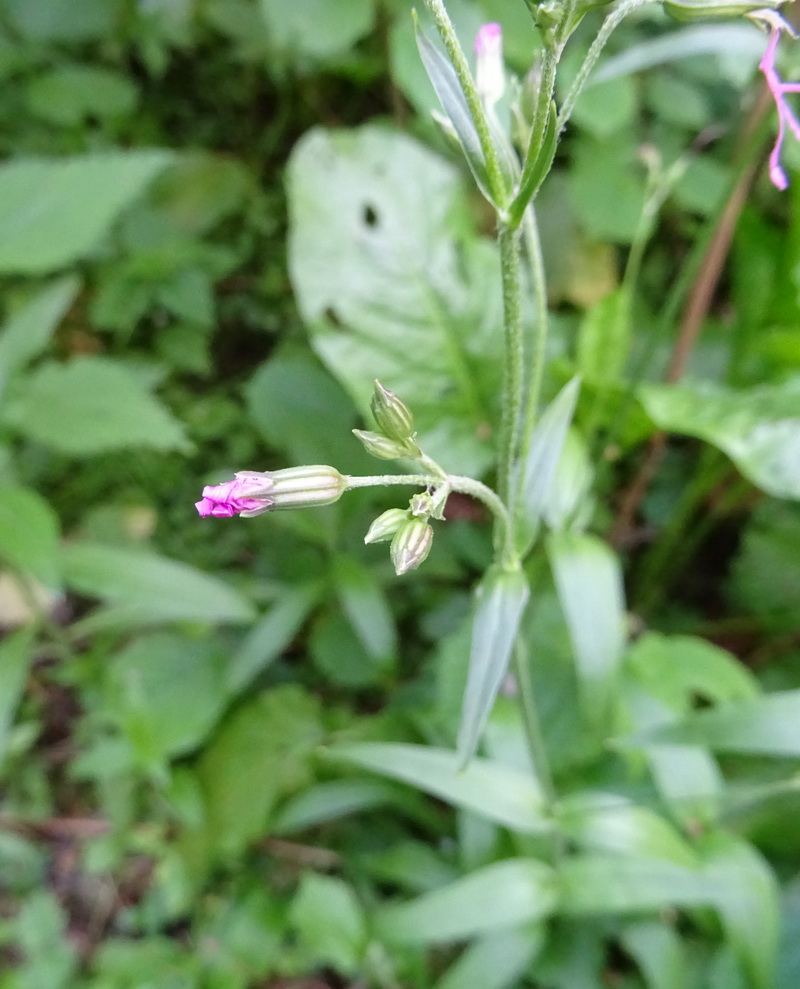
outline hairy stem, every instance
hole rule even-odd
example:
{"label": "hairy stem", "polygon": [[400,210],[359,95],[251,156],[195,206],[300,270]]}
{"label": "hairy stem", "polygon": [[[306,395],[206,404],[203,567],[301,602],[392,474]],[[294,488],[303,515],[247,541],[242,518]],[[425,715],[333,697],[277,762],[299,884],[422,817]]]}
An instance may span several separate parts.
{"label": "hairy stem", "polygon": [[505,346],[501,428],[498,475],[498,487],[500,495],[510,506],[513,512],[512,474],[519,451],[520,424],[523,401],[523,389],[524,349],[521,312],[520,244],[517,231],[501,225],[499,236],[503,301]]}

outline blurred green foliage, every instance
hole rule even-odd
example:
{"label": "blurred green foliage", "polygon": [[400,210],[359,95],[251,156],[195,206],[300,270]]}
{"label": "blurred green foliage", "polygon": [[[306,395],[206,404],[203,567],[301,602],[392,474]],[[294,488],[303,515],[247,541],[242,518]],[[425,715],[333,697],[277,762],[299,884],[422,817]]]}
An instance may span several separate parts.
{"label": "blurred green foliage", "polygon": [[[781,198],[754,172],[768,128],[753,115],[761,35],[746,24],[677,27],[648,7],[616,33],[597,83],[585,91],[539,201],[554,324],[546,387],[550,398],[579,370],[584,386],[546,514],[553,532],[527,568],[533,591],[521,639],[552,772],[531,764],[516,706],[502,695],[487,725],[481,756],[457,774],[454,748],[469,649],[470,588],[490,561],[490,523],[476,502],[454,497],[423,570],[397,581],[382,546],[362,546],[371,519],[397,502],[390,491],[356,491],[332,507],[244,520],[199,520],[192,506],[202,487],[242,470],[327,462],[350,474],[375,472],[349,429],[363,424],[375,376],[410,402],[429,450],[454,470],[490,475],[500,369],[500,301],[489,219],[428,113],[435,99],[416,52],[408,0],[0,0],[0,269],[4,310],[0,342],[0,989],[335,989],[561,989],[793,989],[800,978],[800,844],[796,831],[800,761],[800,371],[800,182]],[[680,321],[724,209],[741,181],[746,192],[722,277],[707,297],[679,384],[662,382],[671,357],[687,340]],[[449,7],[466,46],[483,20],[503,22],[509,68],[524,80],[539,44],[522,0],[453,0]],[[624,507],[642,459],[660,429],[673,431],[632,515]],[[565,86],[600,22],[589,13],[564,58]]]}

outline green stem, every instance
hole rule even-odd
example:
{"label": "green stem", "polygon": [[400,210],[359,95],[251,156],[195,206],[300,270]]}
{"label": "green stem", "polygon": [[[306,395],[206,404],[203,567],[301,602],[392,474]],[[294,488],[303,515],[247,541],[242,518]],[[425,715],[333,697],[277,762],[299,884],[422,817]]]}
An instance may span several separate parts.
{"label": "green stem", "polygon": [[386,474],[382,475],[374,475],[356,476],[344,475],[346,483],[346,490],[369,487],[399,485],[432,486],[442,483],[443,477],[439,474]]}
{"label": "green stem", "polygon": [[[521,192],[527,188],[537,164],[537,160],[541,150],[555,89],[558,54],[555,50],[546,48],[543,53],[542,67],[528,147],[525,155],[522,173],[518,186]],[[509,224],[516,227],[522,220],[527,203],[519,201],[519,195],[514,201],[509,211]]]}
{"label": "green stem", "polygon": [[501,498],[514,510],[512,486],[512,474],[518,453],[520,426],[523,401],[523,387],[524,351],[521,310],[520,244],[517,231],[501,225],[498,236],[500,252],[503,299],[505,349],[498,479],[498,488]]}
{"label": "green stem", "polygon": [[505,205],[508,194],[496,147],[492,139],[489,124],[465,55],[458,40],[457,35],[442,0],[425,0],[425,4],[433,18],[452,65],[456,73],[478,136],[485,162],[490,191],[495,204]]}
{"label": "green stem", "polygon": [[535,322],[531,352],[528,369],[529,386],[525,394],[524,405],[524,424],[520,455],[522,462],[526,458],[536,421],[545,366],[549,319],[544,261],[539,231],[534,208],[531,203],[524,214],[522,231],[528,259],[534,296],[535,314]]}
{"label": "green stem", "polygon": [[607,15],[584,60],[568,93],[563,102],[558,118],[558,128],[559,132],[563,131],[571,115],[578,98],[586,83],[589,76],[612,33],[622,20],[635,9],[648,3],[654,2],[654,0],[624,0],[616,8]]}

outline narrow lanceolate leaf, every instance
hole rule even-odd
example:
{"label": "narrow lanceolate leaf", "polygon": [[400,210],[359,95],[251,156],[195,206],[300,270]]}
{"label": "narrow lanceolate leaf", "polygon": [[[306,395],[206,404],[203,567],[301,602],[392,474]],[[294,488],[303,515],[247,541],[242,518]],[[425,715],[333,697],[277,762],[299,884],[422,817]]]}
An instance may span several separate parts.
{"label": "narrow lanceolate leaf", "polygon": [[655,743],[673,743],[705,746],[715,751],[793,757],[800,756],[800,690],[775,693],[753,699],[724,705],[692,713],[685,718],[632,737],[625,743],[631,746]]}
{"label": "narrow lanceolate leaf", "polygon": [[521,178],[519,190],[509,209],[509,214],[513,222],[519,222],[525,210],[534,199],[544,179],[550,170],[556,151],[558,139],[558,131],[557,112],[555,103],[551,101],[545,130],[540,148],[533,161],[529,163],[526,161]]}
{"label": "narrow lanceolate leaf", "polygon": [[465,156],[478,185],[486,198],[491,200],[484,156],[479,137],[456,73],[451,63],[445,56],[426,36],[415,20],[416,39],[422,62],[444,110],[454,129]]}
{"label": "narrow lanceolate leaf", "polygon": [[527,522],[533,527],[538,523],[547,500],[563,448],[568,429],[572,420],[580,386],[580,378],[576,376],[564,386],[543,413],[532,435],[527,457],[522,467],[522,483],[521,496]]}
{"label": "narrow lanceolate leaf", "polygon": [[435,985],[435,989],[464,989],[468,987],[479,987],[483,989],[506,989],[519,983],[544,945],[546,928],[543,922],[533,922],[487,934],[477,939],[466,948]]}
{"label": "narrow lanceolate leaf", "polygon": [[135,200],[155,177],[171,160],[171,155],[163,149],[96,153],[79,157],[48,160],[20,158],[0,165],[0,273],[40,274],[55,270],[86,256],[97,246],[121,211]]}
{"label": "narrow lanceolate leaf", "polygon": [[780,922],[779,889],[776,879],[767,863],[750,844],[723,832],[717,831],[708,835],[704,844],[705,874],[719,893],[715,904],[728,940],[748,976],[748,984],[755,989],[769,989],[775,984],[774,979]]}
{"label": "narrow lanceolate leaf", "polygon": [[476,750],[480,736],[506,673],[529,592],[527,581],[523,573],[494,569],[489,571],[477,589],[477,604],[473,620],[468,675],[457,742],[459,765],[465,767]]}
{"label": "narrow lanceolate leaf", "polygon": [[483,759],[473,759],[466,768],[460,771],[456,753],[449,750],[408,744],[360,743],[334,746],[330,751],[334,757],[410,784],[455,806],[472,811],[490,820],[522,833],[535,833],[549,830],[553,824],[544,812],[544,803],[540,789],[532,776],[498,763]]}
{"label": "narrow lanceolate leaf", "polygon": [[560,603],[565,616],[576,661],[584,712],[588,722],[599,729],[607,724],[620,661],[625,642],[625,614],[621,572],[618,558],[606,544],[595,537],[583,533],[559,532],[548,537],[547,548]]}
{"label": "narrow lanceolate leaf", "polygon": [[514,926],[546,916],[553,912],[557,903],[557,883],[553,869],[537,860],[512,859],[495,863],[445,887],[426,894],[408,903],[386,907],[375,918],[382,938],[398,943],[431,943],[460,940],[482,933]]}

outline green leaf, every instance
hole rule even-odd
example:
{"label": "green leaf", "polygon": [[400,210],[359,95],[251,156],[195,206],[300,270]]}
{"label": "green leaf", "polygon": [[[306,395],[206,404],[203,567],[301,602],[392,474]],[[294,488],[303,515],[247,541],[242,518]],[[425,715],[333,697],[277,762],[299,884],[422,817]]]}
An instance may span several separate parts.
{"label": "green leaf", "polygon": [[621,286],[611,291],[585,313],[580,324],[577,343],[577,363],[580,373],[591,383],[602,386],[618,383],[622,378],[629,351],[631,331],[629,293]]}
{"label": "green leaf", "polygon": [[542,414],[532,434],[527,456],[522,471],[522,500],[525,507],[526,519],[532,526],[537,523],[547,502],[574,412],[580,386],[580,378],[576,376],[563,387]]}
{"label": "green leaf", "polygon": [[480,139],[454,67],[450,61],[441,50],[426,37],[415,16],[414,21],[416,40],[420,58],[448,119],[454,130],[465,157],[479,187],[487,199],[491,199],[485,161]]}
{"label": "green leaf", "polygon": [[666,820],[644,806],[639,806],[612,794],[604,793],[585,793],[568,796],[559,803],[558,822],[565,835],[580,848],[587,851],[615,852],[643,858],[662,859],[690,868],[697,867],[697,859],[686,842]]}
{"label": "green leaf", "polygon": [[335,589],[343,611],[369,657],[380,665],[384,665],[394,657],[397,647],[397,637],[393,616],[384,592],[372,573],[352,556],[339,555],[334,559],[332,570]]}
{"label": "green leaf", "polygon": [[360,970],[367,945],[366,918],[352,888],[340,879],[307,872],[302,877],[299,888],[289,908],[289,922],[314,965],[328,965],[342,973],[353,975]]}
{"label": "green leaf", "polygon": [[30,629],[24,628],[9,635],[0,642],[0,768],[3,762],[16,707],[22,694],[29,667],[33,657],[33,635]]}
{"label": "green leaf", "polygon": [[171,160],[169,152],[158,150],[139,150],[120,152],[100,152],[80,157],[53,160],[19,159],[0,165],[0,273],[41,274],[66,266],[93,252],[119,214],[143,193],[146,187]]}
{"label": "green leaf", "polygon": [[577,667],[584,715],[590,724],[600,729],[609,722],[619,665],[625,643],[625,612],[621,570],[618,558],[606,543],[593,536],[565,531],[550,534],[546,544],[560,603],[567,623]]}
{"label": "green leaf", "polygon": [[22,306],[11,314],[0,330],[0,392],[4,392],[8,381],[33,358],[39,355],[47,345],[56,327],[74,300],[80,286],[79,280],[71,276],[59,279],[43,286]]}
{"label": "green leaf", "polygon": [[800,756],[800,690],[773,693],[750,700],[732,703],[692,713],[683,720],[657,727],[648,732],[623,740],[627,746],[637,747],[644,744],[667,742],[702,745],[716,751],[779,756]]}
{"label": "green leaf", "polygon": [[456,753],[452,751],[408,744],[361,743],[336,745],[329,750],[333,757],[395,779],[402,780],[455,806],[469,810],[521,833],[537,833],[550,830],[553,822],[545,815],[543,797],[534,779],[529,775],[488,760],[474,758],[465,769],[460,770]]}
{"label": "green leaf", "polygon": [[654,697],[662,701],[675,712],[688,712],[698,695],[711,702],[718,703],[755,697],[760,692],[757,680],[743,664],[732,654],[698,637],[677,635],[668,636],[650,631],[636,641],[625,658],[626,670]]}
{"label": "green leaf", "polygon": [[686,989],[689,984],[687,952],[683,941],[679,935],[666,921],[646,919],[626,925],[621,934],[621,943],[626,953],[634,959],[642,973],[648,989]]}
{"label": "green leaf", "polygon": [[775,985],[774,978],[778,946],[780,915],[778,883],[769,866],[753,847],[732,835],[717,832],[709,835],[704,846],[705,872],[720,889],[716,904],[727,938],[744,968],[753,989],[771,989]]}
{"label": "green leaf", "polygon": [[66,584],[80,593],[123,607],[143,621],[247,622],[254,617],[253,607],[245,598],[222,581],[182,563],[142,550],[83,542],[77,542],[63,547],[62,558]]}
{"label": "green leaf", "polygon": [[37,493],[28,489],[8,486],[0,486],[0,560],[23,575],[30,575],[50,589],[57,589],[60,584],[59,545],[59,520],[49,504]]}
{"label": "green leaf", "polygon": [[475,935],[515,926],[547,916],[555,910],[558,899],[556,879],[552,869],[542,862],[526,859],[508,859],[480,869],[448,886],[426,894],[411,902],[383,907],[376,915],[378,931],[386,941],[398,943],[431,943],[461,940]]}
{"label": "green leaf", "polygon": [[135,446],[144,446],[159,450],[179,450],[185,452],[191,449],[182,426],[122,362],[96,356],[76,357],[65,364],[49,363],[36,369],[16,392],[5,410],[5,419],[28,438],[63,453],[74,456],[85,456]]}
{"label": "green leaf", "polygon": [[457,741],[457,750],[460,768],[464,767],[475,753],[485,724],[506,674],[529,593],[527,579],[521,571],[509,572],[498,569],[489,570],[476,590],[476,606],[473,620],[468,672]]}
{"label": "green leaf", "polygon": [[294,638],[319,599],[321,587],[316,583],[286,588],[252,629],[231,658],[226,668],[225,679],[226,690],[230,694],[238,693],[246,687],[285,650]]}
{"label": "green leaf", "polygon": [[68,127],[79,126],[89,118],[113,118],[130,114],[136,106],[138,95],[136,87],[128,76],[94,65],[74,65],[58,65],[33,79],[26,88],[26,100],[29,110],[41,119],[58,126]]}
{"label": "green leaf", "polygon": [[299,686],[285,685],[262,694],[234,712],[215,733],[213,740],[201,757],[198,769],[208,806],[209,832],[214,848],[224,857],[240,855],[249,842],[266,833],[270,817],[280,797],[308,786],[311,778],[311,757],[322,736],[319,704]]}
{"label": "green leaf", "polygon": [[504,989],[517,984],[529,969],[532,962],[541,949],[545,939],[543,928],[537,924],[503,930],[485,935],[468,946],[435,985],[436,989]]}
{"label": "green leaf", "polygon": [[185,754],[202,742],[223,709],[226,700],[222,689],[223,673],[223,658],[212,644],[164,633],[156,633],[137,638],[113,657],[107,674],[105,710],[127,736],[140,763],[147,768],[158,769],[169,758]]}
{"label": "green leaf", "polygon": [[470,220],[462,221],[458,241],[453,234],[456,213],[463,217],[459,183],[452,167],[412,139],[372,125],[356,131],[311,131],[298,143],[289,164],[290,271],[300,311],[311,334],[313,346],[370,421],[369,404],[375,377],[402,397],[412,410],[425,452],[458,473],[478,474],[490,464],[494,453],[485,431],[499,390],[502,310],[496,277],[496,247],[465,235]]}
{"label": "green leaf", "polygon": [[320,783],[298,794],[283,806],[273,826],[276,833],[292,833],[352,814],[383,806],[396,800],[397,790],[394,784],[372,779],[348,779]]}
{"label": "green leaf", "polygon": [[644,385],[639,390],[639,395],[648,414],[656,425],[663,429],[703,439],[722,450],[731,458],[743,475],[764,491],[777,497],[800,499],[800,376],[775,384],[767,384],[739,391],[708,383],[683,383],[679,385]]}
{"label": "green leaf", "polygon": [[325,59],[344,56],[349,48],[370,30],[375,14],[373,0],[339,0],[332,6],[328,0],[293,0],[289,5],[283,0],[259,0],[261,11],[269,33],[271,44],[287,53]]}
{"label": "green leaf", "polygon": [[562,911],[568,915],[606,915],[610,913],[636,911],[655,911],[670,907],[712,906],[721,892],[721,887],[698,869],[692,869],[668,861],[610,853],[591,853],[572,857],[563,862],[559,870]]}

